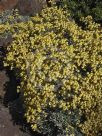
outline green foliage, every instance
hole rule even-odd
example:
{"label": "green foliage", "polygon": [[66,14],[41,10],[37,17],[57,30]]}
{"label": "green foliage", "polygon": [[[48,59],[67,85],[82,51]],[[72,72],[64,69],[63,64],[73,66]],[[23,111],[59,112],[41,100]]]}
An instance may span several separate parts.
{"label": "green foliage", "polygon": [[58,9],[54,7],[43,9],[41,14],[31,18],[31,20],[27,22],[17,23],[12,25],[8,24],[0,25],[0,30],[1,36],[5,31],[12,33],[13,42],[7,46],[7,54],[5,60],[5,65],[17,70],[16,73],[21,79],[20,87],[18,85],[18,91],[20,91],[24,98],[24,103],[26,108],[25,115],[27,121],[31,126],[34,131],[45,133],[49,135],[53,135],[57,127],[57,132],[56,136],[62,135],[63,136],[68,136],[72,135],[79,136],[83,134],[87,136],[97,136],[102,130],[102,31],[101,27],[97,23],[93,22],[92,17],[82,18],[81,20],[85,25],[84,30],[75,23],[71,18],[67,11],[63,9]]}
{"label": "green foliage", "polygon": [[47,115],[46,119],[44,118],[43,117],[39,125],[39,122],[38,124],[39,128],[41,133],[46,134],[48,135],[46,136],[68,136],[72,135],[73,136],[73,135],[78,136],[83,136],[83,135],[78,128],[76,124],[78,123],[81,118],[77,111],[69,112],[71,111],[61,111],[61,109],[54,109],[56,110],[47,109],[48,117]]}
{"label": "green foliage", "polygon": [[68,10],[70,11],[73,18],[77,21],[79,21],[81,17],[85,17],[89,15],[91,15],[93,17],[94,21],[98,22],[102,22],[102,1],[100,0],[60,0],[62,1],[62,5],[64,6],[66,5]]}

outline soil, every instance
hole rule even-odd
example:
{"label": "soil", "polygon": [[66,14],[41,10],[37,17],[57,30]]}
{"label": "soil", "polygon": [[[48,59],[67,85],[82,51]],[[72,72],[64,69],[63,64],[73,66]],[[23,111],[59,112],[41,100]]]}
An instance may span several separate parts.
{"label": "soil", "polygon": [[0,136],[8,136],[9,133],[9,136],[23,136],[23,132],[21,130],[20,132],[20,127],[18,125],[14,125],[12,121],[12,118],[9,112],[9,109],[0,104]]}

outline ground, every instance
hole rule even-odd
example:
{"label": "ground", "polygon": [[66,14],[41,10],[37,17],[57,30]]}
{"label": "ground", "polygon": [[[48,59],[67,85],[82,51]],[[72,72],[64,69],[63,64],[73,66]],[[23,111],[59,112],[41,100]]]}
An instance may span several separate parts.
{"label": "ground", "polygon": [[[26,132],[23,132],[26,130],[23,130],[23,123],[22,123],[23,118],[21,115],[20,117],[21,109],[18,109],[21,107],[19,102],[18,101],[19,98],[16,97],[19,97],[15,95],[13,96],[14,92],[13,94],[7,94],[10,93],[9,89],[14,88],[13,85],[13,83],[12,85],[10,79],[7,75],[5,70],[1,71],[0,72],[0,136],[8,136],[9,133],[9,136],[30,136],[30,134]],[[8,89],[6,90],[6,87],[8,87]],[[10,86],[7,85],[10,84]],[[11,90],[14,91],[16,90]],[[7,91],[8,91],[9,92],[5,92]],[[15,100],[14,98],[15,96]],[[13,82],[14,84],[14,81]]]}

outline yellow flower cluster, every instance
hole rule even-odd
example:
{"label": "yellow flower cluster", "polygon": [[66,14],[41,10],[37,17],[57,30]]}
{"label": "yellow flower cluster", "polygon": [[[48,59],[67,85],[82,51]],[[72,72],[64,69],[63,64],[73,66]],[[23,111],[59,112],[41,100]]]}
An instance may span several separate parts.
{"label": "yellow flower cluster", "polygon": [[84,30],[76,24],[70,19],[70,15],[64,9],[58,9],[55,7],[45,9],[40,13],[41,14],[31,18],[31,21],[21,23],[17,23],[10,25],[0,25],[0,34],[4,33],[4,31],[11,31],[13,39],[12,44],[8,45],[7,50],[7,55],[5,59],[5,66],[10,66],[13,68],[19,69],[19,75],[21,78],[21,83],[20,87],[18,87],[23,94],[24,98],[24,102],[26,107],[26,111],[25,116],[28,122],[30,123],[33,130],[39,131],[38,125],[41,120],[42,114],[46,119],[47,115],[46,109],[51,108],[55,109],[57,108],[66,111],[71,110],[78,109],[82,115],[85,115],[86,120],[82,123],[79,124],[80,130],[88,136],[97,136],[98,132],[102,131],[102,30],[100,26],[92,21],[92,18],[89,16],[85,19],[82,18],[83,22],[87,23],[87,29]]}

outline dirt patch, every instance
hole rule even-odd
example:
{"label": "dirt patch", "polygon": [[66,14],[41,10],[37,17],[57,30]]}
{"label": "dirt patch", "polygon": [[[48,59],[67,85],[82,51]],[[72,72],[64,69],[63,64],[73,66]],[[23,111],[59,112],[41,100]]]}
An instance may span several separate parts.
{"label": "dirt patch", "polygon": [[5,106],[0,105],[0,136],[9,136],[7,135],[12,136],[25,136],[22,134],[25,134],[21,131],[20,130],[19,126],[13,124],[11,114],[10,116],[9,109],[4,107]]}
{"label": "dirt patch", "polygon": [[0,71],[0,98],[3,99],[5,94],[4,90],[3,92],[4,89],[4,85],[8,80],[9,82],[9,78],[7,76],[5,71],[3,70],[4,71]]}
{"label": "dirt patch", "polygon": [[[15,94],[13,97],[14,92],[16,91],[12,89],[13,94],[12,92],[11,94],[9,90],[10,89],[13,87],[14,89],[13,84],[10,83],[13,81],[15,87],[15,84],[13,80],[10,80],[10,79],[7,75],[5,70],[2,71],[0,71],[0,101],[1,99],[0,104],[0,136],[8,136],[9,133],[9,136],[25,136],[23,135],[29,136],[27,133],[27,135],[23,133],[25,132],[20,130],[21,128],[21,127],[19,124],[18,126],[15,120],[14,122],[14,114],[15,116],[19,121],[18,115],[21,116],[18,113],[20,112],[18,111],[17,113],[17,106],[14,105],[13,102],[14,104],[14,98],[16,102],[17,95],[15,98]],[[12,104],[12,106],[8,106],[11,104]],[[18,106],[21,107],[19,104]],[[11,88],[9,87],[10,85],[11,87]],[[17,105],[19,103],[15,104]],[[5,103],[6,107],[4,105]],[[16,110],[14,110],[15,108],[16,108]],[[21,117],[20,119],[22,120]],[[5,86],[6,84],[6,88]]]}

